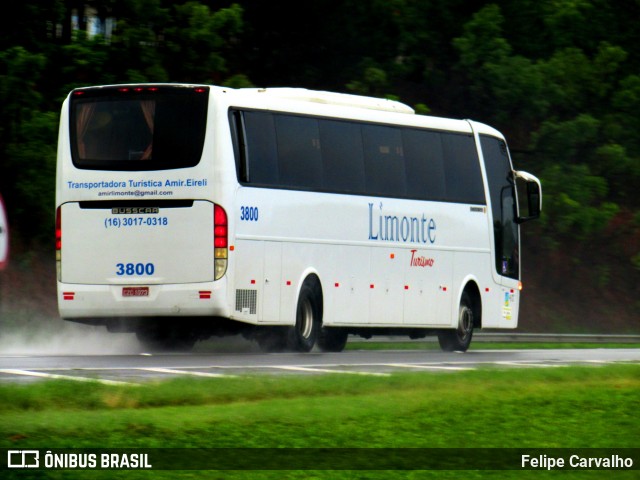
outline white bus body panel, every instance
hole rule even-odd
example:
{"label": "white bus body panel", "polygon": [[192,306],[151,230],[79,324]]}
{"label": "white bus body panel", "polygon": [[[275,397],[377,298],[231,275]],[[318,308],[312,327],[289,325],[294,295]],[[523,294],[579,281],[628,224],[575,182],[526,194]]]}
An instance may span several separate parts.
{"label": "white bus body panel", "polygon": [[144,285],[192,283],[213,281],[213,203],[197,200],[191,207],[175,208],[160,208],[157,214],[114,214],[108,209],[87,209],[74,202],[62,205],[61,211],[63,230],[61,282],[71,284]]}
{"label": "white bus body panel", "polygon": [[[491,261],[486,209],[472,211],[469,205],[394,199],[241,187],[238,191],[236,220],[241,217],[240,209],[249,207],[258,212],[257,220],[236,222],[235,250],[232,254],[235,286],[255,304],[239,305],[233,318],[252,323],[290,324],[294,317],[297,292],[305,278],[304,271],[310,269],[318,274],[322,287],[324,302],[323,323],[327,326],[368,326],[441,327],[456,324],[461,276],[470,271],[487,271],[487,278],[482,278],[482,284],[491,291],[493,282],[488,272]],[[388,217],[398,221],[398,230],[390,231]]]}

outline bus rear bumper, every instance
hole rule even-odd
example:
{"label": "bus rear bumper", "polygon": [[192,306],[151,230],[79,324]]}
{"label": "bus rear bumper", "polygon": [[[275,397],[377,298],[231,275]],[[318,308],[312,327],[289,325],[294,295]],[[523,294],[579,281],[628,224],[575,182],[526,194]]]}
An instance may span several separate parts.
{"label": "bus rear bumper", "polygon": [[228,308],[226,296],[226,281],[191,284],[135,285],[86,285],[58,283],[58,304],[60,316],[64,319],[76,320],[96,318],[119,317],[150,317],[165,316],[176,317],[211,316],[228,318],[231,313]]}

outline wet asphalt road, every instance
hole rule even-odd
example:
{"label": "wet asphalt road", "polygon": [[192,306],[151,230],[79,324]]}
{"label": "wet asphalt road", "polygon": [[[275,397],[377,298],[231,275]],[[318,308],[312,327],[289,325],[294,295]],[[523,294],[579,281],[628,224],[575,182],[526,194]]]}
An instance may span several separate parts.
{"label": "wet asphalt road", "polygon": [[202,352],[152,353],[148,352],[109,354],[75,354],[30,352],[26,354],[14,353],[0,353],[0,382],[29,382],[41,379],[62,378],[81,381],[98,381],[106,383],[141,383],[147,381],[182,376],[220,378],[244,375],[307,375],[331,373],[353,375],[370,375],[383,376],[399,371],[426,371],[451,372],[484,368],[560,368],[572,365],[601,365],[617,363],[640,363],[640,349],[629,348],[619,349],[491,350],[483,350],[481,345],[477,345],[467,353],[450,353],[428,350],[393,350],[350,350],[339,353],[310,352],[305,354],[291,353],[267,354],[246,349],[236,352]]}

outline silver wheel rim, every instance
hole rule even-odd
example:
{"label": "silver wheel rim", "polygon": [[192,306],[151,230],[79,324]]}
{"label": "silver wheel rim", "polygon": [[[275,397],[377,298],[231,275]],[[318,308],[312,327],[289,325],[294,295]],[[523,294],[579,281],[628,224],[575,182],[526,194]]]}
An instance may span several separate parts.
{"label": "silver wheel rim", "polygon": [[299,314],[299,331],[301,336],[306,339],[309,338],[313,329],[313,311],[311,303],[308,299],[304,299],[300,307]]}
{"label": "silver wheel rim", "polygon": [[459,340],[463,343],[467,341],[471,334],[473,329],[473,312],[468,306],[464,305],[460,307],[459,318],[459,322],[457,331]]}

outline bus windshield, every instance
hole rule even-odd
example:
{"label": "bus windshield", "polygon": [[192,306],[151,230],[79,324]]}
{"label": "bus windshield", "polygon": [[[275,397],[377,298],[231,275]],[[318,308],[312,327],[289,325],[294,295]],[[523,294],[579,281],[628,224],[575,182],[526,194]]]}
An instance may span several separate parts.
{"label": "bus windshield", "polygon": [[71,146],[73,162],[77,168],[108,170],[155,170],[190,167],[199,163],[202,153],[207,117],[208,89],[199,87],[190,88],[165,86],[161,87],[131,87],[104,87],[75,90],[71,96],[70,113]]}

